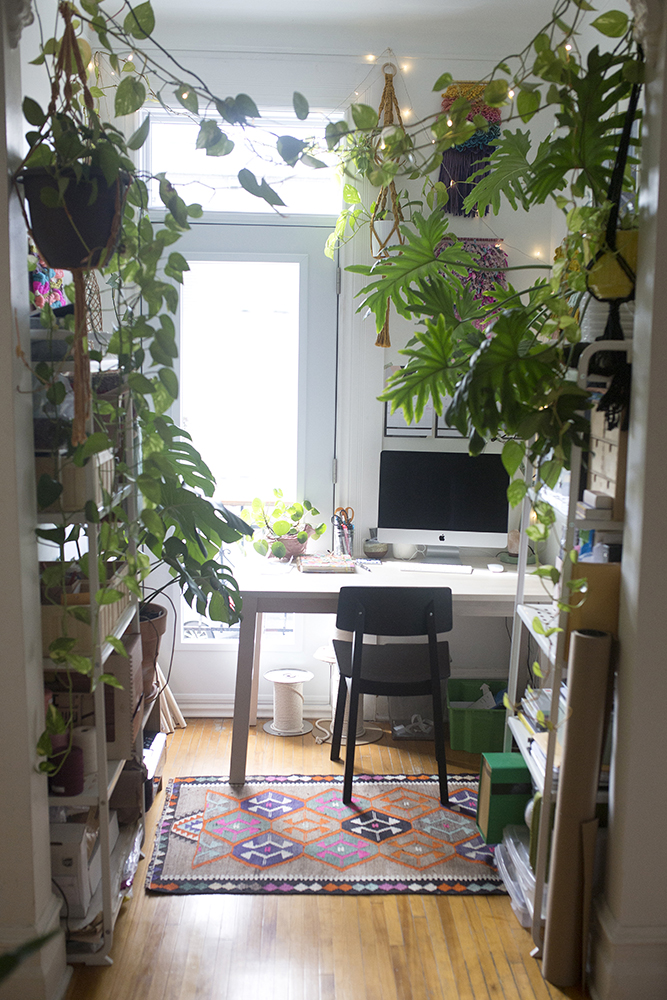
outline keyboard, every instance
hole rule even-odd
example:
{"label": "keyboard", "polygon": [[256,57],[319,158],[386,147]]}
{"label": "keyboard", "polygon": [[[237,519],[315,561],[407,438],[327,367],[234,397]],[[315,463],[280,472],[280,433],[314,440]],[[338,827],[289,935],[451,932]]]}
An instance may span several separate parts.
{"label": "keyboard", "polygon": [[429,563],[411,563],[400,566],[400,571],[427,573],[464,574],[471,574],[473,569],[471,565],[439,563]]}

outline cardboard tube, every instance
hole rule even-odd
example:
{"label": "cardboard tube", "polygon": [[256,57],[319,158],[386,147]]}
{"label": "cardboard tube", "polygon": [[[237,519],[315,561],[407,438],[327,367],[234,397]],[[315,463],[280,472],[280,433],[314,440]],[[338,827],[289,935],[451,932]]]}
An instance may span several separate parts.
{"label": "cardboard tube", "polygon": [[584,970],[582,964],[584,926],[588,927],[588,918],[584,919],[585,873],[582,827],[594,819],[604,732],[610,670],[611,634],[592,630],[572,632],[568,663],[568,690],[567,711],[551,857],[542,971],[547,981],[561,988],[577,985],[581,981]]}

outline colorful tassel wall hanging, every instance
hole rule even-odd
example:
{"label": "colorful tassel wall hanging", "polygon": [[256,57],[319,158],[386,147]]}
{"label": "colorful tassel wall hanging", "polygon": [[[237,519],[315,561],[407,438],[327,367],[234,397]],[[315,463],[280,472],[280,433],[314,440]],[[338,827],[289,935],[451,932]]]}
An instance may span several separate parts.
{"label": "colorful tassel wall hanging", "polygon": [[500,134],[500,110],[486,105],[483,99],[486,84],[470,81],[464,81],[451,84],[443,96],[442,111],[446,114],[458,98],[463,97],[472,104],[467,117],[470,121],[477,115],[482,115],[489,125],[488,129],[479,129],[465,142],[444,151],[438,179],[448,187],[449,199],[443,210],[449,214],[469,217],[477,215],[477,210],[465,211],[464,200],[474,188],[474,184],[467,183],[469,177],[487,163],[494,149],[491,144]]}

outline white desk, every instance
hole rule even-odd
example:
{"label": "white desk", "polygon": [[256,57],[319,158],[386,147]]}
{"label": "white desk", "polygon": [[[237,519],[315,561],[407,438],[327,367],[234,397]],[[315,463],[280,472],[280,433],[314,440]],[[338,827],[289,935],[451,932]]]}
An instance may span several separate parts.
{"label": "white desk", "polygon": [[[475,568],[471,574],[406,572],[401,570],[401,562],[387,562],[370,572],[359,569],[353,574],[333,574],[301,573],[294,567],[288,572],[272,571],[270,564],[257,564],[235,571],[243,598],[243,615],[240,627],[230,767],[230,784],[243,784],[245,778],[249,725],[256,725],[256,716],[263,613],[336,614],[339,590],[343,586],[412,586],[421,587],[448,586],[452,591],[454,622],[459,616],[508,617],[513,616],[517,578],[516,571],[511,569],[503,573],[492,573],[485,567],[491,558],[486,555],[469,560]],[[548,600],[547,595],[539,580],[528,572],[525,583],[525,599],[532,601]]]}

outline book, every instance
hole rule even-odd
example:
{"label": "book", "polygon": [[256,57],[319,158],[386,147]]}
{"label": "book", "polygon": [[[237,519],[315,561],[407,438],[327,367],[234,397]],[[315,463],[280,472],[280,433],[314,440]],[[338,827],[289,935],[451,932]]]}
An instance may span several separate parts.
{"label": "book", "polygon": [[609,509],[613,508],[614,501],[613,497],[596,490],[584,489],[583,494],[583,503],[590,507],[605,509]]}
{"label": "book", "polygon": [[605,520],[611,520],[612,514],[612,508],[589,507],[582,501],[578,501],[576,507],[576,518],[600,521]]}
{"label": "book", "polygon": [[336,555],[331,553],[321,554],[305,555],[298,557],[297,562],[298,567],[301,572],[310,573],[355,573],[355,561],[353,557],[348,555]]}

